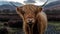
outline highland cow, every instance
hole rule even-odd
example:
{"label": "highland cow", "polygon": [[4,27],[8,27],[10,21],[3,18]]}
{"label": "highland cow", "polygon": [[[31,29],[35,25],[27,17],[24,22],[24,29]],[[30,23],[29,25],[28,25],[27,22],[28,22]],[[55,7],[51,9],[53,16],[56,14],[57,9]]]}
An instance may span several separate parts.
{"label": "highland cow", "polygon": [[46,14],[42,11],[42,7],[41,7],[34,5],[25,5],[21,7],[17,7],[16,9],[18,11],[16,11],[18,15],[19,13],[20,18],[21,16],[23,20],[23,29],[25,33],[26,34],[44,34],[45,31],[47,27],[47,19]]}

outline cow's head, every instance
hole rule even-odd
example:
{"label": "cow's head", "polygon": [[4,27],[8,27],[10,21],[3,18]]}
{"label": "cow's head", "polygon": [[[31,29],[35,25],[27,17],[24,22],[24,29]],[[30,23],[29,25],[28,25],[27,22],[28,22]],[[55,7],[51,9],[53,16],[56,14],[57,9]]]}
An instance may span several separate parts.
{"label": "cow's head", "polygon": [[22,17],[25,22],[30,24],[35,23],[36,19],[36,17],[37,13],[41,12],[42,8],[38,6],[32,5],[25,5],[21,7],[17,7],[17,13]]}
{"label": "cow's head", "polygon": [[18,14],[23,18],[23,21],[29,24],[35,23],[36,19],[36,15],[40,12],[42,11],[42,6],[43,6],[48,2],[46,1],[41,7],[39,6],[34,5],[30,4],[25,5],[21,7],[17,7],[16,9]]}

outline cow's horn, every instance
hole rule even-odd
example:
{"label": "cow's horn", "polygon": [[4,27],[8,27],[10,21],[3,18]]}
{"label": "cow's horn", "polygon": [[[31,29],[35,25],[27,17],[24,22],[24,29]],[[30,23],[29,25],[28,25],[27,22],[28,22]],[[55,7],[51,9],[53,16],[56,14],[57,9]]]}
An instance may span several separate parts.
{"label": "cow's horn", "polygon": [[45,6],[48,1],[48,0],[41,6],[41,7]]}

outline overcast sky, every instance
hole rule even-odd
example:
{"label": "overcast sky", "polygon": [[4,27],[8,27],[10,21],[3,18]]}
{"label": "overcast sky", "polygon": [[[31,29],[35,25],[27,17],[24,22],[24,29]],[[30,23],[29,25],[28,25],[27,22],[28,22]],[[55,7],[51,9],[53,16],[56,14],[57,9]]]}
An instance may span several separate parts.
{"label": "overcast sky", "polygon": [[[1,1],[10,1],[17,2],[21,2],[21,3],[26,0],[0,0]],[[48,3],[55,1],[58,1],[56,0],[48,0]],[[40,1],[40,0],[38,0],[38,4],[42,4]],[[44,1],[46,0],[41,0],[43,1]],[[39,3],[39,2],[40,2],[41,3]]]}
{"label": "overcast sky", "polygon": [[[1,1],[15,1],[19,2],[20,1],[24,1],[22,0],[0,0]],[[56,1],[58,0],[47,0],[50,2]]]}

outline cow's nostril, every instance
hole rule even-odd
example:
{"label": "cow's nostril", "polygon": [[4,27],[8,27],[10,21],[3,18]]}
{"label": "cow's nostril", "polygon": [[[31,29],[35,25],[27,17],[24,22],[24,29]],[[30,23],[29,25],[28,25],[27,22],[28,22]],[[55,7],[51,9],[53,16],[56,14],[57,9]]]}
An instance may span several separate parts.
{"label": "cow's nostril", "polygon": [[32,19],[29,19],[28,22],[30,24],[32,24]]}
{"label": "cow's nostril", "polygon": [[33,23],[31,22],[33,21],[29,22],[29,24]]}

